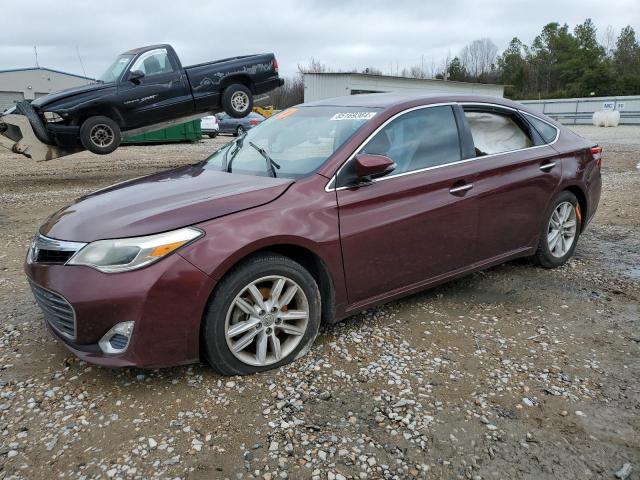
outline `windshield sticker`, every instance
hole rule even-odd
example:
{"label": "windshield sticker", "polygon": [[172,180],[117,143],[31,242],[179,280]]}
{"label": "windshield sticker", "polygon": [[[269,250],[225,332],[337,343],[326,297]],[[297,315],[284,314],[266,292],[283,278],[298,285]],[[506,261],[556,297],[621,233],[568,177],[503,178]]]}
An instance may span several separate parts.
{"label": "windshield sticker", "polygon": [[377,112],[347,112],[343,113],[338,113],[333,116],[329,119],[332,121],[349,120],[369,120],[375,116]]}
{"label": "windshield sticker", "polygon": [[276,119],[280,120],[288,117],[292,115],[298,111],[298,109],[296,108],[290,108],[280,113],[276,116]]}

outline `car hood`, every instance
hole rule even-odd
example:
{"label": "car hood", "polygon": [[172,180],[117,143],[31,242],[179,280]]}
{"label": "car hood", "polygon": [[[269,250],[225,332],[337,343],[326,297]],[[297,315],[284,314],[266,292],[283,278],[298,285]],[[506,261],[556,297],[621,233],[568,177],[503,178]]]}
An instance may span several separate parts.
{"label": "car hood", "polygon": [[93,84],[75,87],[74,87],[63,90],[39,97],[31,103],[34,107],[41,109],[46,106],[72,96],[102,90],[113,87],[114,83],[97,83]]}
{"label": "car hood", "polygon": [[103,239],[149,235],[183,227],[262,205],[277,199],[294,180],[236,174],[205,169],[201,164],[197,164],[138,178],[108,187],[83,197],[49,217],[39,230],[42,235],[61,240],[87,242]]}

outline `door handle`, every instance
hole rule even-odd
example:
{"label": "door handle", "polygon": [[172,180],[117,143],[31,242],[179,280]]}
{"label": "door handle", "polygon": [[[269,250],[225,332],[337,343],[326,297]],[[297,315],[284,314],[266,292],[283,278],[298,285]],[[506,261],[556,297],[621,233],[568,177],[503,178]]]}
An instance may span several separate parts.
{"label": "door handle", "polygon": [[473,188],[473,184],[466,184],[459,186],[450,188],[449,191],[452,194],[460,193],[465,192]]}
{"label": "door handle", "polygon": [[539,167],[541,171],[547,172],[551,170],[556,164],[555,162],[551,162],[544,164]]}

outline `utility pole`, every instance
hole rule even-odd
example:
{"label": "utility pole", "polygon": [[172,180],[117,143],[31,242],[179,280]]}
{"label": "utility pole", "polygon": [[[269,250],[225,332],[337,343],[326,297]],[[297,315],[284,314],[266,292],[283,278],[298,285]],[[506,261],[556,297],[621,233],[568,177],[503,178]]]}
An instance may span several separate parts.
{"label": "utility pole", "polygon": [[38,62],[38,57],[37,46],[34,45],[34,49],[35,59],[36,67],[39,68],[40,68],[39,61]]}

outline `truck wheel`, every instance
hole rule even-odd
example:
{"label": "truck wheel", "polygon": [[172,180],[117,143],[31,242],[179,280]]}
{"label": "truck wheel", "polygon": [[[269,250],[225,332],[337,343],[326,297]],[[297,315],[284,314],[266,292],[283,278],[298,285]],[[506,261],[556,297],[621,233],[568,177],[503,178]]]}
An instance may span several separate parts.
{"label": "truck wheel", "polygon": [[83,146],[88,150],[93,153],[101,155],[108,154],[116,150],[119,146],[121,142],[121,134],[120,129],[116,122],[109,118],[104,116],[94,116],[85,120],[80,129],[80,139]]}
{"label": "truck wheel", "polygon": [[253,96],[250,90],[245,85],[239,84],[232,84],[224,90],[222,98],[222,105],[226,113],[232,117],[237,118],[241,118],[247,116],[252,111],[253,105]]}
{"label": "truck wheel", "polygon": [[51,144],[51,140],[44,124],[42,120],[29,102],[21,101],[16,104],[16,113],[26,116],[29,121],[36,136],[40,141],[46,144]]}

